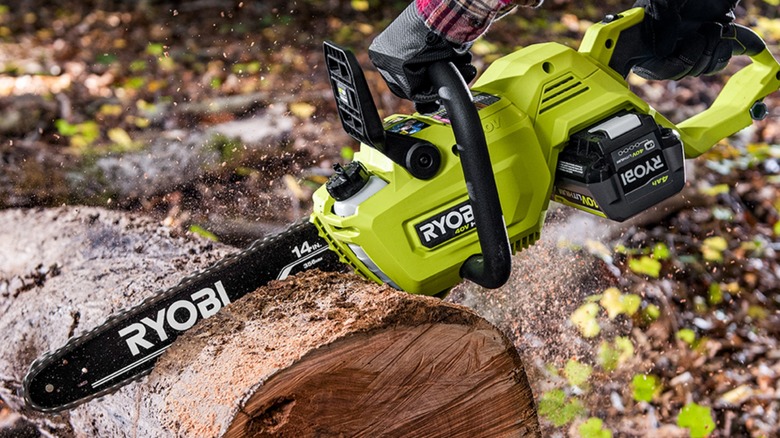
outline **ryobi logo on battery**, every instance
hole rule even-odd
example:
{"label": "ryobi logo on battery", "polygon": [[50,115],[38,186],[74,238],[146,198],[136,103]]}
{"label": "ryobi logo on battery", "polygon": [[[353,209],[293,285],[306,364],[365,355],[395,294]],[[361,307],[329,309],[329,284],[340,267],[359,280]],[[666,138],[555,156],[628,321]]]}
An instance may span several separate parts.
{"label": "ryobi logo on battery", "polygon": [[635,161],[619,170],[620,181],[625,193],[631,192],[643,186],[652,180],[657,178],[668,170],[667,166],[660,151],[649,156],[645,159],[640,161]]}
{"label": "ryobi logo on battery", "polygon": [[415,229],[422,244],[429,249],[453,239],[461,236],[471,230],[475,229],[474,215],[472,207],[469,201],[465,201],[438,214],[416,225]]}

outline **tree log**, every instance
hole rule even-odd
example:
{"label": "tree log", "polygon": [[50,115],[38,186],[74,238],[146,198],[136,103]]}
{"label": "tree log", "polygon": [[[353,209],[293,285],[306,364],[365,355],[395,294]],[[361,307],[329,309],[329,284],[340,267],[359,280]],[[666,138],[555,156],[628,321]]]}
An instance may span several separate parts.
{"label": "tree log", "polygon": [[283,282],[276,282],[237,302],[185,335],[164,355],[149,381],[163,415],[163,427],[180,436],[393,436],[530,436],[538,433],[533,399],[519,355],[509,341],[494,327],[468,309],[432,298],[413,296],[366,282],[352,275],[309,273]]}
{"label": "tree log", "polygon": [[0,437],[18,430],[62,437],[80,436],[308,436],[312,435],[377,436],[385,435],[446,436],[538,436],[538,427],[531,391],[517,350],[496,328],[466,308],[431,298],[414,296],[371,284],[351,275],[311,273],[272,284],[236,302],[184,335],[161,357],[151,376],[102,398],[57,415],[36,414],[23,406],[20,396],[20,382],[32,359],[97,325],[110,314],[136,302],[232,251],[220,245],[175,236],[150,220],[98,209],[60,209],[0,212],[0,388]]}

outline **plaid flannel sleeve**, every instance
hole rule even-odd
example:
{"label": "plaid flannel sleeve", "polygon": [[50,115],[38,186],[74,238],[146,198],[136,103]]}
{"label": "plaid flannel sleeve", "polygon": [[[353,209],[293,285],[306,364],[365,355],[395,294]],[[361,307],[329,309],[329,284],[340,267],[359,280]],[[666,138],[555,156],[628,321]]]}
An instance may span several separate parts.
{"label": "plaid flannel sleeve", "polygon": [[459,44],[474,41],[483,34],[494,20],[508,12],[516,6],[535,7],[540,5],[543,0],[415,0],[417,11],[430,29],[435,31],[452,43]]}

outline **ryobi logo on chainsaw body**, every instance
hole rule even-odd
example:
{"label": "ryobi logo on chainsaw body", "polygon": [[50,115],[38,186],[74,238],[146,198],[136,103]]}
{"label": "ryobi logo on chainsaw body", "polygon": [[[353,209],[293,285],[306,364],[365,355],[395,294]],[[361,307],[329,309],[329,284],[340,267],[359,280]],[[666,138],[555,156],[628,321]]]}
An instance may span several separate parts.
{"label": "ryobi logo on chainsaw body", "polygon": [[474,217],[472,207],[468,200],[415,225],[415,229],[422,244],[429,249],[453,239],[461,236],[467,232],[475,228]]}
{"label": "ryobi logo on chainsaw body", "polygon": [[139,348],[152,349],[157,339],[146,339],[147,327],[155,331],[160,342],[168,339],[169,330],[174,330],[179,332],[187,330],[193,326],[198,320],[208,318],[214,315],[224,306],[229,304],[230,300],[221,281],[217,281],[214,285],[214,289],[207,287],[193,293],[188,299],[184,299],[173,302],[166,308],[160,309],[154,318],[146,317],[135,323],[129,325],[118,332],[119,336],[124,339],[133,357],[141,353]]}

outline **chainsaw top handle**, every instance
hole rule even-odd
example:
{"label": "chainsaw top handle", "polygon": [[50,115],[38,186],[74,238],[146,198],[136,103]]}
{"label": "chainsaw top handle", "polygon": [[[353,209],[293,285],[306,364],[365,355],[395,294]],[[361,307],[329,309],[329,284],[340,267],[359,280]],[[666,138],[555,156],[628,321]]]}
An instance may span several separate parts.
{"label": "chainsaw top handle", "polygon": [[449,115],[451,121],[456,143],[455,147],[459,156],[469,197],[471,202],[482,254],[471,255],[460,268],[460,276],[486,288],[497,288],[505,284],[511,274],[511,250],[483,128],[470,91],[466,82],[452,63],[439,62],[429,66],[428,75]]}
{"label": "chainsaw top handle", "polygon": [[[708,150],[719,141],[750,125],[752,121],[766,117],[768,111],[762,101],[766,96],[780,89],[780,66],[759,35],[747,28],[736,23],[723,28],[722,38],[731,42],[733,55],[748,55],[752,62],[731,76],[711,106],[704,111],[676,125],[667,120],[659,114],[653,114],[657,122],[678,132],[683,142],[687,159],[697,157]],[[591,26],[585,35],[578,51],[588,56],[618,78],[624,79],[637,60],[632,59],[630,42],[638,37],[644,17],[644,8],[634,8],[619,14],[610,14],[601,22]]]}

